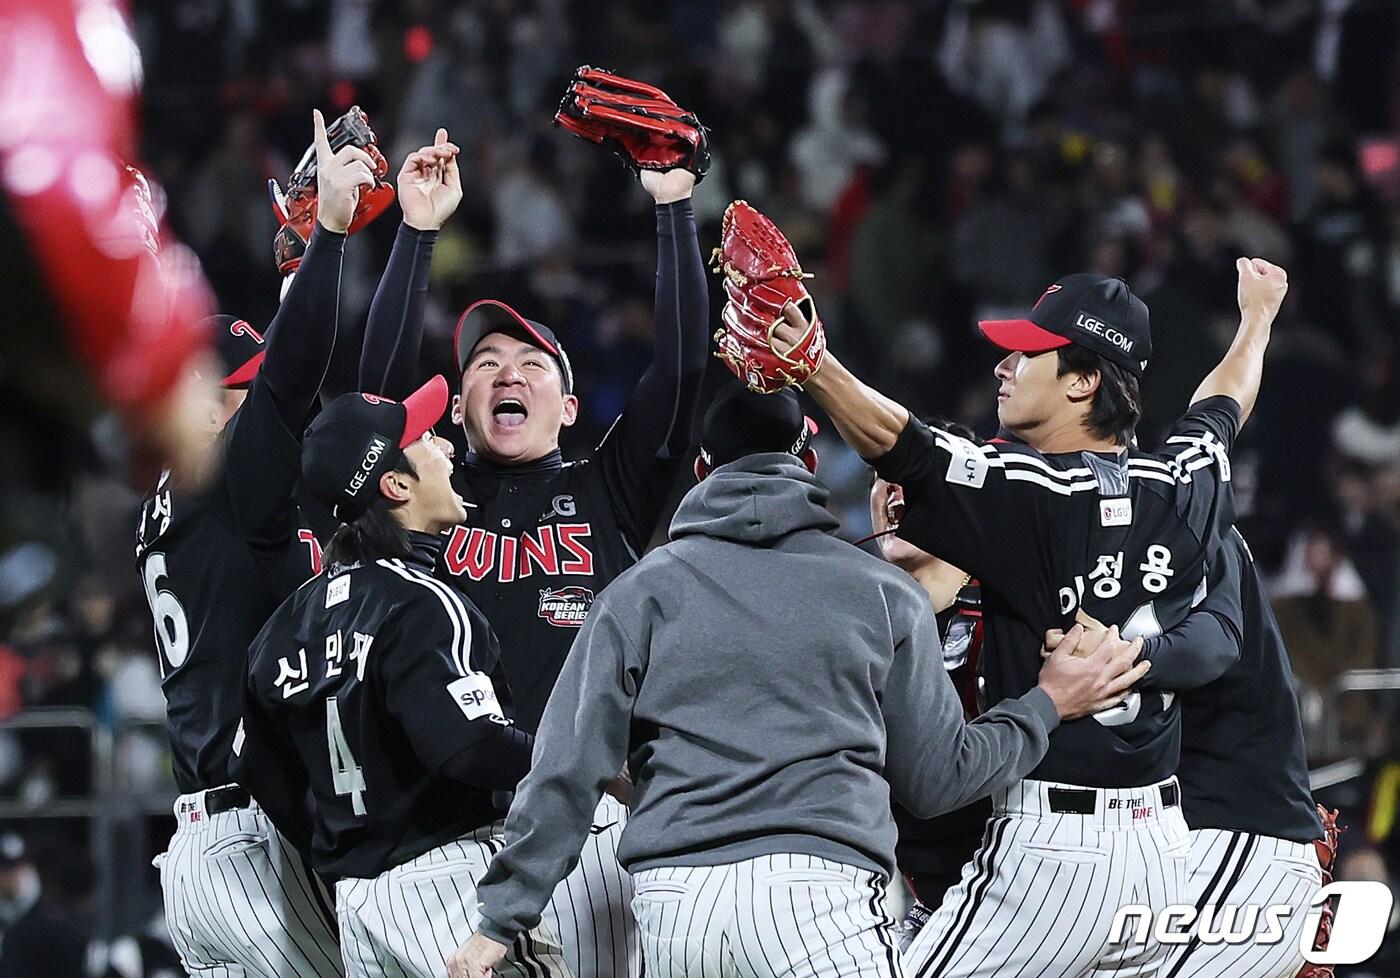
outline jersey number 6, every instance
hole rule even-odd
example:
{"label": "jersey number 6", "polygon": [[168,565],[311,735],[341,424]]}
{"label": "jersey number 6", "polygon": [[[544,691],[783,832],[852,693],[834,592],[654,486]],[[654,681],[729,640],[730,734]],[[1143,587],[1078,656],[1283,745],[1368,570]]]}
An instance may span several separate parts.
{"label": "jersey number 6", "polygon": [[189,650],[189,628],[186,614],[178,598],[173,592],[159,588],[160,581],[168,576],[166,558],[162,552],[152,552],[147,555],[143,570],[144,587],[154,621],[154,632],[161,659],[161,676],[165,677],[167,663],[171,671],[179,668],[186,660]]}

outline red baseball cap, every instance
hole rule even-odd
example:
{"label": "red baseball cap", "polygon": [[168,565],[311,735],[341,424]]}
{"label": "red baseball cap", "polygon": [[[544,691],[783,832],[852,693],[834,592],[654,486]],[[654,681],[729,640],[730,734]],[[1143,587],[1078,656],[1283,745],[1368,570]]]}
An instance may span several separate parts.
{"label": "red baseball cap", "polygon": [[464,372],[473,352],[483,337],[493,332],[504,333],[542,349],[556,360],[562,376],[564,394],[571,394],[574,388],[574,379],[570,362],[555,334],[549,327],[524,317],[503,301],[492,299],[482,299],[471,304],[461,315],[454,336],[454,346],[459,376]]}
{"label": "red baseball cap", "polygon": [[1075,273],[1061,279],[1047,288],[1025,319],[979,321],[978,327],[987,339],[1004,350],[1028,353],[1040,353],[1074,344],[1098,354],[1138,376],[1142,376],[1151,353],[1150,319],[1147,307],[1128,287],[1122,279],[1104,277],[1089,273]]}

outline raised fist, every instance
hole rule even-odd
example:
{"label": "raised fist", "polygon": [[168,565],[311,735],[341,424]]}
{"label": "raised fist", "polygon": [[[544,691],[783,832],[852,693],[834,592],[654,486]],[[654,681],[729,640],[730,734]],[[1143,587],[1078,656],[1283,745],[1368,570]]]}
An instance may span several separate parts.
{"label": "raised fist", "polygon": [[1237,259],[1238,283],[1238,301],[1242,318],[1258,318],[1270,322],[1275,318],[1288,289],[1287,274],[1284,269],[1260,258],[1241,258]]}

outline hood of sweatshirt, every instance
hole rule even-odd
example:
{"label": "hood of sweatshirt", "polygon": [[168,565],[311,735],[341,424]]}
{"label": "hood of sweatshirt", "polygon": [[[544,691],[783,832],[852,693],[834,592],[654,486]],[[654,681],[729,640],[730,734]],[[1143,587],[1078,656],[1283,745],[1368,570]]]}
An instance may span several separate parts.
{"label": "hood of sweatshirt", "polygon": [[785,453],[766,453],[747,456],[720,467],[689,491],[681,502],[669,529],[672,541],[696,534],[759,547],[796,531],[813,529],[831,533],[839,527],[839,520],[824,507],[830,492],[794,457]]}

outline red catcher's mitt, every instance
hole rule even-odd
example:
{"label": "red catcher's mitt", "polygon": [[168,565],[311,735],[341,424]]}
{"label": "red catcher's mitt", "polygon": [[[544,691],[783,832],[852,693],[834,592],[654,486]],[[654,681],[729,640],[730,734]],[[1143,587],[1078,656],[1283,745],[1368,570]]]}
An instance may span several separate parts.
{"label": "red catcher's mitt", "polygon": [[[1316,809],[1324,827],[1324,837],[1313,842],[1322,870],[1322,881],[1323,887],[1332,882],[1332,873],[1337,852],[1339,836],[1343,830],[1338,824],[1338,810],[1329,811],[1319,804]],[[1319,950],[1327,948],[1335,912],[1330,900],[1323,906],[1318,926],[1314,949]],[[1298,973],[1297,978],[1333,978],[1334,970],[1331,965],[1307,964]]]}
{"label": "red catcher's mitt", "polygon": [[[802,282],[806,276],[789,241],[772,221],[742,200],[736,200],[727,207],[722,223],[720,247],[714,250],[712,262],[716,272],[722,273],[728,299],[722,313],[723,327],[715,333],[717,356],[750,389],[760,393],[774,393],[794,385],[802,385],[820,366],[826,350],[826,337],[813,300]],[[806,333],[790,350],[778,350],[773,334],[789,301],[797,305],[809,323]]]}
{"label": "red catcher's mitt", "polygon": [[[274,213],[281,226],[274,238],[274,257],[280,273],[285,276],[294,272],[299,265],[314,227],[317,214],[317,169],[316,152],[314,142],[307,150],[289,179],[285,195],[274,179],[267,182]],[[327,137],[333,152],[350,144],[363,149],[373,162],[374,186],[361,189],[355,214],[347,233],[353,235],[380,215],[395,199],[394,187],[384,181],[389,169],[388,164],[377,145],[377,137],[360,107],[353,106],[327,128]]]}
{"label": "red catcher's mitt", "polygon": [[579,137],[611,149],[632,171],[683,168],[692,172],[699,184],[711,165],[705,128],[693,113],[683,110],[659,88],[586,65],[578,67],[554,117],[554,123]]}

